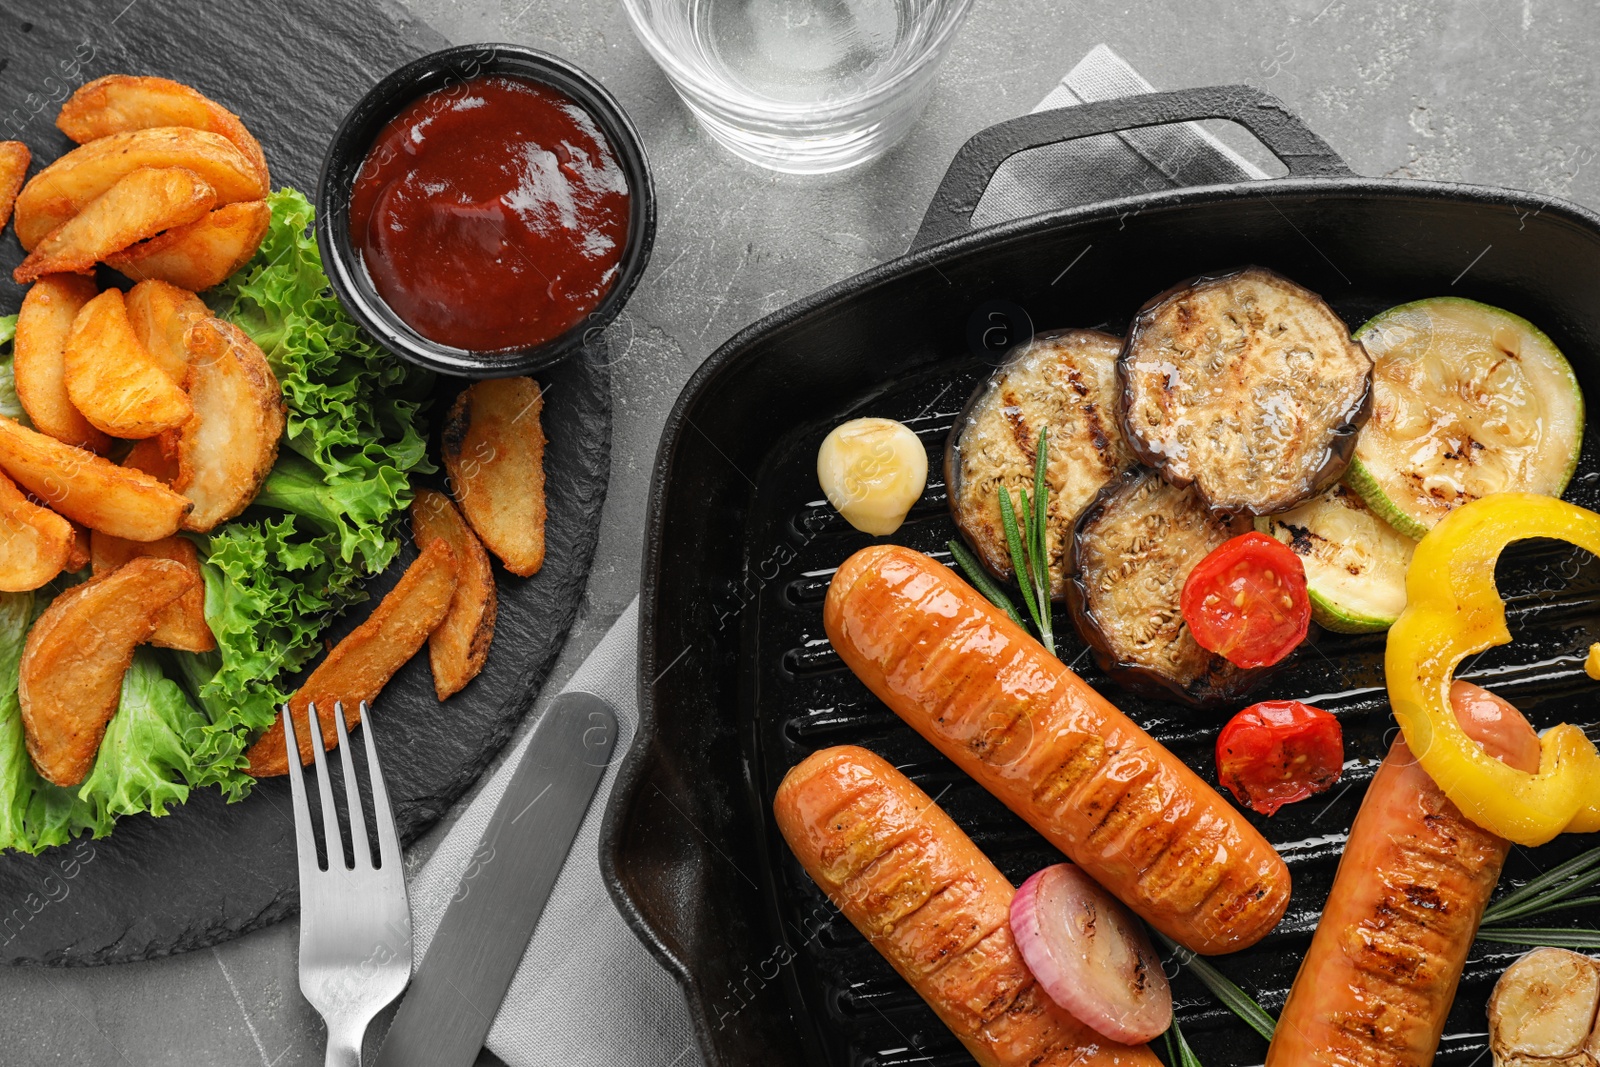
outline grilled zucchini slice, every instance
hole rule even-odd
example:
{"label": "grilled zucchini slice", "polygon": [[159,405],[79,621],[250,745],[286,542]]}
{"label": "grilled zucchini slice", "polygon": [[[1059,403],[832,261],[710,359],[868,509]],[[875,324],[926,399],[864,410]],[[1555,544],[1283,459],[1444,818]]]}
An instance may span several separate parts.
{"label": "grilled zucchini slice", "polygon": [[1326,629],[1347,633],[1378,632],[1390,627],[1406,604],[1405,576],[1416,544],[1368,508],[1358,493],[1343,483],[1285,513],[1255,520],[1256,529],[1288,544],[1303,561],[1314,620]]}
{"label": "grilled zucchini slice", "polygon": [[1115,366],[1122,340],[1093,330],[1066,330],[1040,335],[998,367],[975,392],[951,431],[946,450],[945,471],[949,502],[954,520],[984,567],[1001,580],[1011,580],[1013,569],[1003,530],[998,495],[1003,485],[1019,503],[1021,489],[1032,489],[1040,430],[1047,430],[1049,488],[1047,537],[1053,599],[1066,597],[1066,558],[1075,521],[1102,486],[1134,462],[1120,428]]}
{"label": "grilled zucchini slice", "polygon": [[1330,487],[1345,471],[1358,429],[1367,417],[1372,361],[1331,308],[1314,293],[1270,271],[1253,266],[1230,274],[1196,278],[1156,297],[1137,314],[1118,365],[1124,396],[1125,428],[1134,452],[1176,487],[1193,485],[1208,508],[1221,513],[1266,515],[1284,511]]}
{"label": "grilled zucchini slice", "polygon": [[1385,311],[1359,328],[1356,335],[1375,359],[1373,415],[1359,436],[1347,479],[1371,508],[1404,533],[1419,539],[1452,509],[1489,493],[1511,491],[1561,495],[1578,462],[1584,421],[1583,395],[1570,365],[1552,341],[1529,321],[1501,309],[1463,298],[1445,297],[1417,301]]}
{"label": "grilled zucchini slice", "polygon": [[1252,528],[1249,518],[1225,518],[1207,510],[1194,490],[1174,488],[1149,468],[1134,468],[1107,486],[1081,516],[1075,530],[1068,600],[1078,632],[1093,651],[1099,666],[1114,680],[1137,692],[1210,706],[1235,699],[1264,675],[1264,670],[1244,670],[1197,644],[1183,618],[1179,599],[1191,569],[1221,543]]}

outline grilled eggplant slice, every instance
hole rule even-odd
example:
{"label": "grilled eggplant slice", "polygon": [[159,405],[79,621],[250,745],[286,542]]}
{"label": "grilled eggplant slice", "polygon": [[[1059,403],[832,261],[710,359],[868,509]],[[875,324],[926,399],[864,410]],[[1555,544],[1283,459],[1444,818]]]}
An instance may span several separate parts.
{"label": "grilled eggplant slice", "polygon": [[1444,297],[1418,301],[1385,311],[1358,329],[1356,335],[1374,356],[1374,414],[1358,438],[1348,479],[1373,509],[1404,533],[1419,539],[1452,509],[1492,492],[1516,491],[1560,496],[1577,466],[1584,422],[1584,398],[1571,366],[1550,338],[1524,318],[1468,299]]}
{"label": "grilled eggplant slice", "polygon": [[1318,295],[1270,271],[1253,266],[1233,273],[1196,278],[1154,298],[1136,315],[1117,368],[1124,393],[1124,426],[1134,452],[1176,487],[1194,486],[1209,509],[1226,514],[1269,515],[1286,510],[1330,487],[1345,471],[1359,430],[1370,412],[1372,361],[1341,320]]}
{"label": "grilled eggplant slice", "polygon": [[1226,518],[1209,511],[1193,489],[1172,487],[1153,470],[1135,467],[1107,486],[1079,518],[1074,535],[1068,600],[1077,629],[1108,676],[1136,691],[1204,706],[1235,699],[1264,676],[1266,670],[1244,670],[1198,645],[1184,621],[1180,605],[1181,592],[1192,568],[1223,542],[1252,528],[1249,518]]}
{"label": "grilled eggplant slice", "polygon": [[1134,462],[1120,427],[1115,366],[1122,342],[1114,336],[1091,330],[1066,330],[1041,335],[1001,364],[972,397],[953,428],[946,448],[945,473],[950,505],[955,522],[986,569],[1003,581],[1014,576],[1003,529],[998,495],[1003,486],[1020,502],[1020,490],[1032,488],[1040,431],[1047,431],[1049,500],[1047,537],[1053,599],[1066,597],[1066,564],[1074,523],[1101,487]]}
{"label": "grilled eggplant slice", "polygon": [[1405,577],[1416,543],[1368,508],[1358,493],[1342,482],[1325,493],[1283,514],[1255,519],[1256,529],[1288,545],[1303,561],[1313,618],[1322,627],[1338,632],[1353,633],[1384,631],[1392,625],[1406,605]]}

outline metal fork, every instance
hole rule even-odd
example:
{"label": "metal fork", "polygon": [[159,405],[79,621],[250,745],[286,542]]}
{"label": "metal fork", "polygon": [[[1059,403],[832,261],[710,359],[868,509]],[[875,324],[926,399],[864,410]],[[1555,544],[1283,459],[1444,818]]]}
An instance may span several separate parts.
{"label": "metal fork", "polygon": [[[319,1012],[327,1025],[326,1067],[360,1067],[363,1037],[371,1019],[405,989],[411,976],[413,950],[411,921],[397,834],[375,744],[366,701],[360,707],[379,847],[379,867],[373,865],[342,706],[336,702],[334,708],[355,867],[347,867],[316,707],[311,703],[308,712],[328,861],[325,871],[319,865],[302,768],[290,767],[301,898],[299,973],[301,993]],[[289,707],[281,709],[287,749],[294,761],[299,752]]]}

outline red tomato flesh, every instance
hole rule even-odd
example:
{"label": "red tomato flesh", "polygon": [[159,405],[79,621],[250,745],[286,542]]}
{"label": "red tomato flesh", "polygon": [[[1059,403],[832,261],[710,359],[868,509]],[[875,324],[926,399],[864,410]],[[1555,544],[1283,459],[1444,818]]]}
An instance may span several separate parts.
{"label": "red tomato flesh", "polygon": [[1212,551],[1192,569],[1181,594],[1181,614],[1201,647],[1221,655],[1241,668],[1263,667],[1279,662],[1303,641],[1312,617],[1303,564],[1293,550],[1274,538],[1256,531],[1234,537]]}
{"label": "red tomato flesh", "polygon": [[1339,780],[1343,763],[1342,729],[1337,719],[1328,712],[1297,701],[1266,701],[1242,710],[1230,720],[1219,735],[1216,753],[1218,778],[1242,804],[1263,815],[1274,815],[1282,806],[1325,791]]}

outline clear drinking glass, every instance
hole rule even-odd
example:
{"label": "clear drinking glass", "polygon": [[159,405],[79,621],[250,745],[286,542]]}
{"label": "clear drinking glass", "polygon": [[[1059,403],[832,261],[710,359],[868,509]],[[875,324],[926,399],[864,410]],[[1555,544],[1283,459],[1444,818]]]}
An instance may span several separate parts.
{"label": "clear drinking glass", "polygon": [[623,0],[636,32],[694,115],[714,138],[738,156],[771,169],[796,173],[819,173],[845,169],[877,157],[902,138],[927,103],[941,63],[973,0]]}

